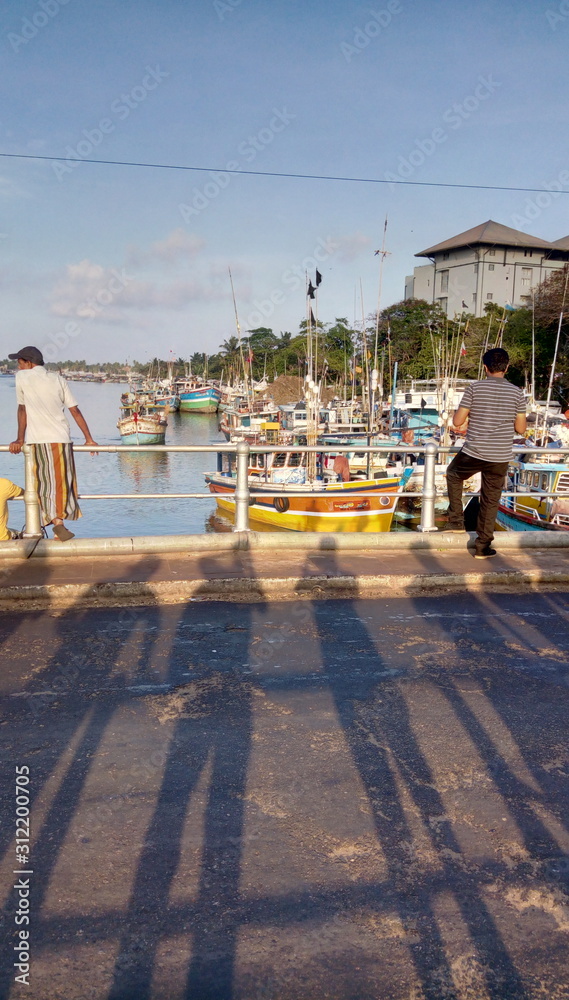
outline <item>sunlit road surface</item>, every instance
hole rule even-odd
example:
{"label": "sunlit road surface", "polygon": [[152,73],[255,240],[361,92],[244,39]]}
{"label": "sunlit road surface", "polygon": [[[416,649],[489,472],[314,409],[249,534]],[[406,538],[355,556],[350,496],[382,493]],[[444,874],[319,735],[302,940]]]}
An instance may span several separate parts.
{"label": "sunlit road surface", "polygon": [[[495,594],[243,605],[197,602],[185,605],[0,615],[2,646],[2,970],[0,997],[32,997],[36,1000],[268,1000],[392,1000],[560,1000],[569,996],[569,687],[569,598],[563,594]],[[15,983],[14,945],[17,941],[16,767],[29,766],[31,813],[30,868],[29,986]]]}

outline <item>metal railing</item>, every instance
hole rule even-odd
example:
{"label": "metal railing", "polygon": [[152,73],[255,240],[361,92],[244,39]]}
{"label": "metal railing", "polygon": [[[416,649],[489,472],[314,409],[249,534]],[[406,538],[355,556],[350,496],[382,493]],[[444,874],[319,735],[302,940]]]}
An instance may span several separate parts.
{"label": "metal railing", "polygon": [[[421,445],[398,445],[394,448],[393,442],[383,445],[323,445],[307,446],[260,444],[251,445],[247,442],[206,445],[99,445],[95,446],[74,445],[74,451],[94,454],[127,452],[142,453],[168,452],[225,454],[236,457],[235,520],[233,531],[249,531],[249,509],[251,498],[268,495],[251,489],[249,478],[249,458],[251,454],[285,453],[350,454],[357,450],[358,454],[424,455],[422,491],[396,494],[407,498],[422,497],[419,532],[437,531],[435,520],[435,474],[438,455],[460,451],[457,446],[442,446],[432,439]],[[25,507],[25,538],[37,538],[42,536],[40,509],[35,484],[33,453],[31,445],[24,445],[22,449],[25,463],[25,483],[23,500]],[[188,493],[79,494],[79,499],[99,500],[124,499],[213,499],[216,495],[209,491]],[[521,446],[513,449],[514,454],[551,454],[551,449]],[[294,483],[287,489],[287,496],[306,495],[302,490],[294,491]],[[520,491],[503,491],[503,497],[519,497],[525,494]],[[548,493],[539,491],[539,497],[567,496],[564,492]],[[312,491],[313,496],[330,496],[330,490]],[[362,497],[376,495],[359,489],[357,494]],[[8,452],[9,445],[0,445],[0,452]],[[469,493],[471,498],[478,493]],[[283,484],[274,484],[282,488]]]}

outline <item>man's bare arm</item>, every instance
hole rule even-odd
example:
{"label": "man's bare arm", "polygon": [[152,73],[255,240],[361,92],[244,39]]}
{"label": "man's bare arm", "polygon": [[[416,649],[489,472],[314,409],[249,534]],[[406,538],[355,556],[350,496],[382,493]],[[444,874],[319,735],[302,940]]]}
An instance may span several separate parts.
{"label": "man's bare arm", "polygon": [[520,435],[525,434],[527,426],[527,421],[525,413],[518,413],[515,419],[514,428],[516,433]]}
{"label": "man's bare arm", "polygon": [[460,406],[454,411],[453,422],[453,428],[457,431],[467,423],[469,416],[469,409],[465,407]]}
{"label": "man's bare arm", "polygon": [[85,445],[96,445],[96,443],[92,437],[87,424],[78,406],[70,407],[70,412],[82,433],[85,435]]}
{"label": "man's bare arm", "polygon": [[19,403],[17,413],[18,435],[16,440],[10,443],[9,450],[12,454],[17,454],[21,452],[21,449],[25,441],[25,433],[27,425],[27,415],[25,405]]}

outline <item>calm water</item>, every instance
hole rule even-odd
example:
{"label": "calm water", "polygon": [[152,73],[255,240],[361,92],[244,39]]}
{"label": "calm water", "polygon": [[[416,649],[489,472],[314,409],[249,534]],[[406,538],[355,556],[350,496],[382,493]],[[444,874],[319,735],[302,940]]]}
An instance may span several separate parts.
{"label": "calm water", "polygon": [[[85,453],[76,453],[79,493],[87,494],[205,492],[204,472],[216,469],[216,454],[132,453],[92,455]],[[83,517],[72,526],[77,537],[97,537],[190,534],[232,530],[232,519],[218,509],[214,500],[165,499],[161,500],[81,500]],[[70,382],[71,388],[98,444],[122,444],[117,427],[120,397],[126,385]],[[166,444],[203,445],[226,441],[218,428],[218,414],[207,415],[171,413],[168,417]],[[16,408],[14,378],[0,377],[0,443],[7,444],[16,436]],[[24,485],[23,457],[0,452],[0,475]],[[417,530],[419,515],[411,519],[402,512],[396,511],[391,530]],[[23,506],[15,501],[11,506],[10,527],[23,527]],[[84,439],[70,417],[72,440],[80,445]],[[258,524],[254,530],[278,530]],[[443,523],[445,516],[438,511],[436,523]]]}
{"label": "calm water", "polygon": [[[79,492],[93,494],[183,492],[206,492],[203,473],[216,468],[216,455],[163,453],[159,454],[132,453],[91,455],[78,452],[76,456]],[[165,500],[81,500],[83,517],[72,526],[77,537],[100,537],[142,535],[199,533],[230,528],[230,521],[215,516],[216,505],[214,500]],[[126,385],[71,382],[70,387],[98,444],[121,444],[117,426],[120,397]],[[218,415],[170,413],[168,417],[166,444],[199,445],[226,441],[218,429]],[[0,418],[2,430],[0,443],[7,444],[16,437],[16,410],[14,378],[0,377]],[[23,457],[0,452],[0,474],[22,485],[24,481]],[[14,502],[11,506],[10,526],[19,528],[23,519],[23,506]],[[72,440],[80,445],[84,438],[70,417]]]}

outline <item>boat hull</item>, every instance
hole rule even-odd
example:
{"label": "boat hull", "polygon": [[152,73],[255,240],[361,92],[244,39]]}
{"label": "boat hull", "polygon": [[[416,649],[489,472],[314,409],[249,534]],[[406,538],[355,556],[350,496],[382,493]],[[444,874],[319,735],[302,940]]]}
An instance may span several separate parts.
{"label": "boat hull", "polygon": [[156,444],[159,445],[165,443],[165,432],[159,433],[153,433],[135,432],[131,434],[127,434],[121,433],[121,440],[124,445],[152,445]]}
{"label": "boat hull", "polygon": [[568,531],[568,527],[548,522],[538,518],[522,514],[502,504],[501,504],[498,511],[497,518],[498,524],[507,529],[518,531]]}
{"label": "boat hull", "polygon": [[220,395],[217,389],[211,388],[202,390],[198,390],[187,392],[181,392],[179,396],[180,402],[179,408],[181,412],[208,413],[216,413],[219,407]]}
{"label": "boat hull", "polygon": [[180,399],[174,395],[168,397],[156,398],[148,405],[148,409],[151,411],[163,410],[167,408],[171,411],[178,411],[180,407]]}
{"label": "boat hull", "polygon": [[[264,495],[251,500],[249,507],[249,520],[288,530],[319,532],[389,532],[399,493],[399,478],[333,485],[325,490],[327,496],[315,496],[307,492],[306,496],[289,495],[268,484]],[[223,483],[223,477],[205,477],[211,491],[215,495],[218,506],[232,514],[235,510],[235,481]],[[250,482],[251,492],[262,491],[261,487]]]}
{"label": "boat hull", "polygon": [[167,425],[167,421],[163,418],[153,419],[151,417],[139,416],[135,419],[129,416],[118,421],[117,425],[121,438],[123,444],[145,445],[158,444],[164,444]]}

